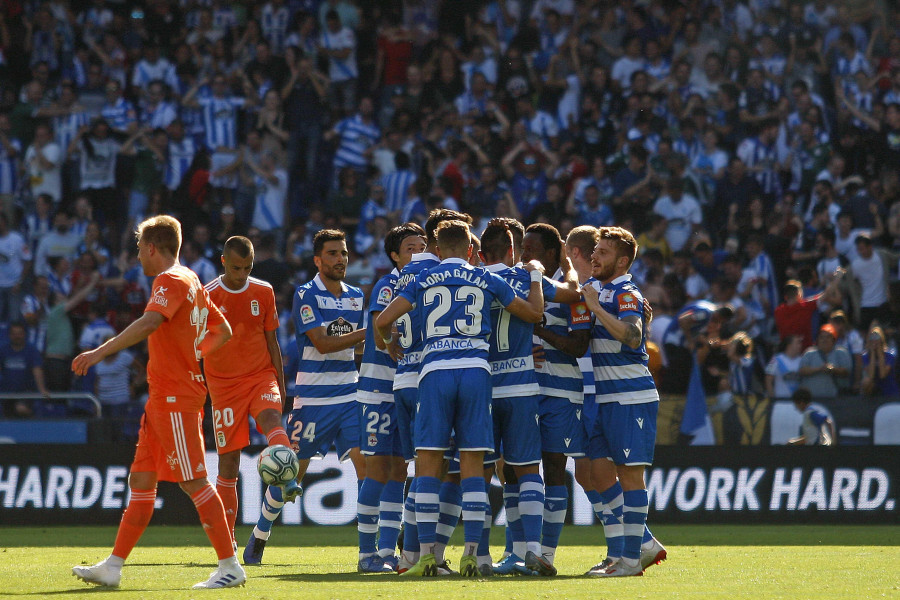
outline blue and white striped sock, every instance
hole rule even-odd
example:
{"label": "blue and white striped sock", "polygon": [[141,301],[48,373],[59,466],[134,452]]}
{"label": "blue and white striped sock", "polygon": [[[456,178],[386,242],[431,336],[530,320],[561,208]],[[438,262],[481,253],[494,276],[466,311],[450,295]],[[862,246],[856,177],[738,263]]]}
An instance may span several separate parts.
{"label": "blue and white striped sock", "polygon": [[440,513],[436,532],[438,544],[447,545],[452,534],[459,520],[462,508],[462,491],[460,485],[454,482],[446,481],[441,484],[439,493],[440,509]]}
{"label": "blue and white striped sock", "polygon": [[623,491],[618,481],[612,486],[599,494],[605,506],[603,523],[605,536],[607,541],[607,556],[611,558],[622,557],[624,549]]}
{"label": "blue and white striped sock", "polygon": [[278,517],[284,506],[282,490],[279,486],[268,486],[265,495],[261,508],[261,513],[254,531],[254,536],[259,539],[268,540],[273,523]]}
{"label": "blue and white striped sock", "polygon": [[[484,504],[486,508],[483,520],[483,527],[480,540],[478,545],[477,554],[478,557],[490,557],[490,536],[493,519],[492,511],[489,501]],[[479,560],[479,564],[483,563]],[[490,562],[489,560],[483,562]]]}
{"label": "blue and white striped sock", "polygon": [[514,554],[520,558],[524,558],[525,546],[525,538],[519,511],[519,483],[511,484],[507,483],[504,488],[504,504],[506,509],[507,525],[507,552]]}
{"label": "blue and white striped sock", "polygon": [[541,554],[547,557],[552,563],[568,510],[568,493],[566,485],[560,486],[545,486],[545,492],[544,513],[543,517]]}
{"label": "blue and white striped sock", "polygon": [[623,557],[627,559],[640,560],[641,546],[645,528],[649,506],[647,490],[633,490],[624,492],[623,496],[624,504],[623,516],[624,530],[624,548]]}
{"label": "blue and white striped sock", "polygon": [[540,474],[530,474],[519,477],[519,498],[518,507],[527,551],[532,551],[537,555],[541,555],[541,541],[543,516],[545,505],[544,483]]}
{"label": "blue and white striped sock", "polygon": [[469,477],[461,480],[462,496],[462,519],[464,527],[464,537],[467,549],[473,555],[481,538],[487,502],[487,493],[483,477]]}
{"label": "blue and white striped sock", "polygon": [[360,559],[373,554],[376,550],[376,539],[378,528],[379,501],[385,484],[371,478],[365,478],[360,488],[357,505],[359,548]]}
{"label": "blue and white striped sock", "polygon": [[385,485],[380,497],[378,526],[379,530],[378,545],[378,554],[383,557],[394,556],[401,527],[403,507],[403,494],[405,482],[389,480]]}
{"label": "blue and white striped sock", "polygon": [[421,551],[427,554],[433,553],[434,546],[436,542],[436,529],[440,512],[440,505],[439,494],[441,483],[438,478],[422,476],[417,479],[415,505],[415,513],[418,526],[418,535]]}
{"label": "blue and white striped sock", "polygon": [[403,551],[412,562],[412,558],[418,558],[420,547],[418,535],[418,527],[416,519],[416,491],[418,478],[413,478],[410,485],[404,505],[403,512],[403,526],[405,531],[403,547]]}

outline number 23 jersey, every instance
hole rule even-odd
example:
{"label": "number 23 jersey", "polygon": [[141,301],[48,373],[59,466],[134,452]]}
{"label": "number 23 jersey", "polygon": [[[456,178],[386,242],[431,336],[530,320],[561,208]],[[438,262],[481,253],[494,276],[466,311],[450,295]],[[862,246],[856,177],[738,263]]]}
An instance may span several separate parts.
{"label": "number 23 jersey", "polygon": [[146,409],[170,412],[201,411],[208,392],[201,373],[199,344],[205,336],[209,327],[219,326],[225,320],[220,311],[210,302],[208,294],[193,271],[181,265],[175,265],[154,278],[151,295],[145,310],[161,313],[166,319],[148,338],[149,358],[147,373],[150,392]]}

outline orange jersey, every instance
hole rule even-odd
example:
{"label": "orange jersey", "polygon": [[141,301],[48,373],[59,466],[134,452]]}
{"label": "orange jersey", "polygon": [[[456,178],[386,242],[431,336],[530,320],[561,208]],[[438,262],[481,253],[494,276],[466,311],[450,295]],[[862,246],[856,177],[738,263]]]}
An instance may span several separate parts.
{"label": "orange jersey", "polygon": [[150,391],[147,409],[168,412],[201,411],[205,401],[207,390],[199,363],[200,355],[197,347],[210,326],[217,326],[224,322],[224,318],[216,306],[210,302],[208,294],[193,271],[181,265],[176,265],[157,276],[154,280],[150,299],[145,310],[161,313],[167,319],[148,338],[149,359],[147,370]]}
{"label": "orange jersey", "polygon": [[267,282],[251,277],[241,290],[229,290],[219,277],[205,285],[211,301],[221,312],[231,325],[233,333],[232,337],[222,348],[206,357],[203,365],[211,387],[231,386],[234,382],[251,379],[258,382],[259,378],[277,380],[277,374],[268,350],[265,332],[277,330],[279,322],[273,289]]}

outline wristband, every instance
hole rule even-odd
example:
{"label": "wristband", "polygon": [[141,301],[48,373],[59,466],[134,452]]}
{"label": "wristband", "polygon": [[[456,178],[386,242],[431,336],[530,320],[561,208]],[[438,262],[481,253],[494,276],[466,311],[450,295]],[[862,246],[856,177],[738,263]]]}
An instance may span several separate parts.
{"label": "wristband", "polygon": [[537,270],[532,270],[534,271],[530,271],[530,278],[531,282],[535,283],[539,283],[542,282],[543,276],[541,272]]}
{"label": "wristband", "polygon": [[389,345],[391,344],[393,340],[392,336],[390,336],[386,337],[382,336],[382,339],[385,345]]}

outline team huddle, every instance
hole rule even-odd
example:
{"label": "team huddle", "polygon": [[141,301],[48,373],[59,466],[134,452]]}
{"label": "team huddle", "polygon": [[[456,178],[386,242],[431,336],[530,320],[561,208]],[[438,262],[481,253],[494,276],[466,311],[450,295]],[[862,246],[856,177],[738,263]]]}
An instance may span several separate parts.
{"label": "team huddle", "polygon": [[[272,286],[250,277],[254,249],[247,238],[230,238],[222,255],[225,273],[202,289],[194,274],[177,263],[181,227],[174,219],[157,216],[139,227],[139,255],[146,274],[156,277],[146,313],[115,338],[75,359],[73,369],[81,372],[111,353],[149,337],[151,391],[130,476],[131,495],[111,556],[94,566],[73,568],[73,574],[90,583],[118,586],[123,563],[150,520],[158,479],[176,481],[191,496],[219,559],[219,568],[197,588],[233,587],[247,580],[235,554],[236,485],[241,449],[248,444],[248,417],[252,416],[271,445],[291,445],[301,463],[296,482],[267,487],[259,520],[243,552],[244,564],[260,564],[273,524],[285,503],[296,499],[310,459],[323,456],[334,446],[341,460],[351,459],[358,477],[359,572],[429,577],[454,573],[444,555],[448,540],[461,519],[465,542],[457,573],[466,577],[514,574],[553,576],[555,554],[568,507],[566,461],[575,459],[575,476],[604,526],[607,556],[585,574],[598,577],[634,576],[665,559],[666,551],[647,529],[648,500],[643,470],[653,459],[658,395],[648,368],[645,345],[651,312],[628,273],[638,248],[632,234],[618,227],[576,227],[564,241],[550,224],[523,226],[512,218],[493,218],[477,238],[468,215],[440,208],[430,214],[424,229],[412,223],[393,228],[383,246],[395,269],[375,283],[368,304],[362,291],[343,282],[349,256],[343,231],[322,229],[314,238],[315,279],[295,290],[291,315],[299,355],[294,402],[285,431],[279,418],[284,385]],[[486,490],[494,473],[502,480],[508,542],[500,562],[493,563],[488,540],[493,519]],[[206,480],[200,417],[207,384],[210,393],[220,469],[215,489]],[[408,462],[414,462],[414,475],[407,489]],[[172,357],[182,357],[185,369],[174,369]],[[181,346],[176,330],[191,335]],[[173,238],[160,241],[160,228]]]}

